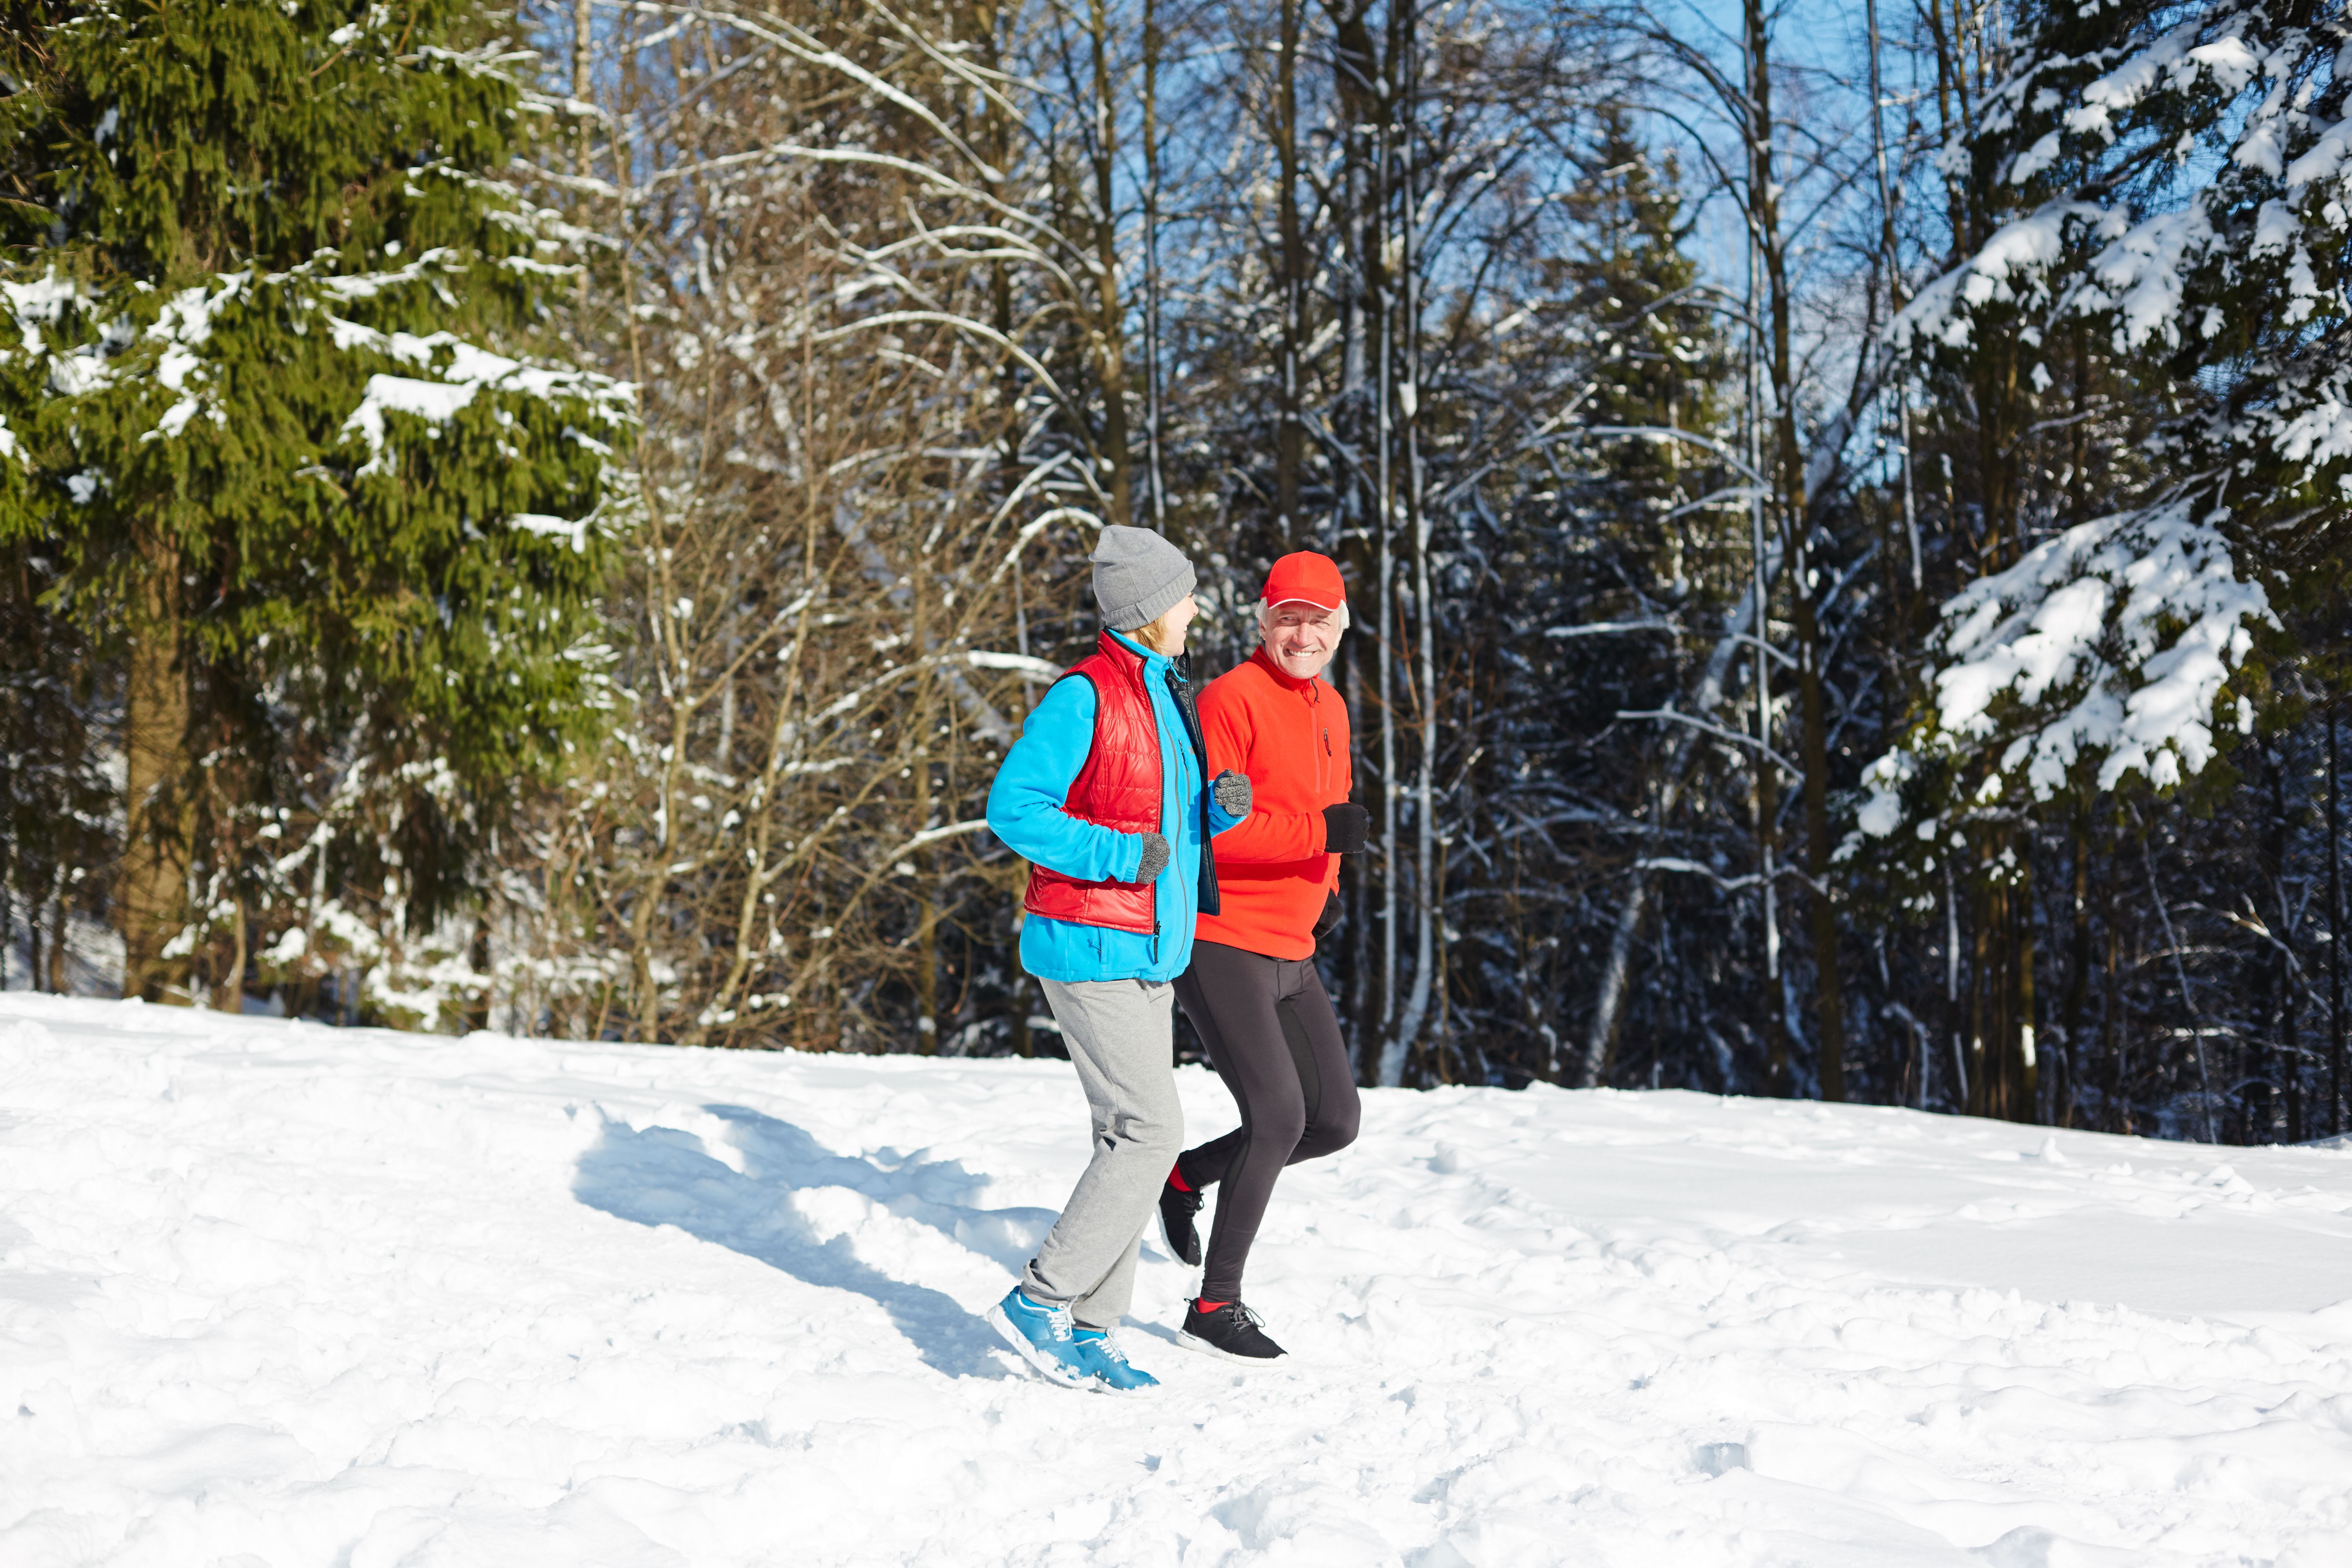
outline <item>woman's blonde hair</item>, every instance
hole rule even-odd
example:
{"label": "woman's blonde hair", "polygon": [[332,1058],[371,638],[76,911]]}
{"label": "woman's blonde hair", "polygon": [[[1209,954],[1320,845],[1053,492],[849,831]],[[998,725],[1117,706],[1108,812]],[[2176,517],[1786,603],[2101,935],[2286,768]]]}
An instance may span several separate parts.
{"label": "woman's blonde hair", "polygon": [[1172,657],[1171,644],[1175,641],[1175,636],[1170,625],[1171,618],[1184,602],[1181,599],[1159,617],[1145,626],[1124,633],[1130,639],[1164,657]]}

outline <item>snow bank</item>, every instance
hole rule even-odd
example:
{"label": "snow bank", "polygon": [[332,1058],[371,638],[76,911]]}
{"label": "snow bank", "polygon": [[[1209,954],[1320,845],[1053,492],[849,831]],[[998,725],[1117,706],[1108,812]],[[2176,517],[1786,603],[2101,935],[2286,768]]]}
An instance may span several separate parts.
{"label": "snow bank", "polygon": [[[1017,1373],[977,1318],[1031,1250],[1084,1157],[1081,1103],[1065,1064],[720,1054],[329,1029],[16,994],[0,1011],[0,1563],[46,1564],[2059,1564],[2345,1563],[2352,1551],[2352,1151],[2219,1151],[1869,1109],[1611,1093],[1372,1091],[1358,1146],[1285,1178],[1250,1291],[1295,1360],[1255,1373],[1183,1352],[1171,1340],[1188,1273],[1149,1248],[1129,1344],[1169,1389],[1150,1404],[1066,1393]],[[1197,1134],[1231,1123],[1217,1081],[1187,1070],[1181,1088]]]}

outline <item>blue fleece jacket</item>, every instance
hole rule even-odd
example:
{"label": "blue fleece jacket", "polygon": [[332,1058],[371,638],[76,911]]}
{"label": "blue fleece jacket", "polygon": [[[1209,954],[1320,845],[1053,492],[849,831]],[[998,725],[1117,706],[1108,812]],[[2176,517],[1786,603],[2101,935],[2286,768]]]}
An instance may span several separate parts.
{"label": "blue fleece jacket", "polygon": [[[1124,646],[1141,656],[1160,743],[1163,781],[1160,831],[1171,846],[1171,861],[1154,883],[1158,932],[1138,933],[1024,914],[1020,948],[1023,965],[1030,973],[1066,984],[1116,979],[1171,980],[1189,964],[1199,898],[1200,860],[1209,837],[1239,822],[1216,805],[1204,787],[1203,767],[1169,683],[1171,660],[1114,633]],[[1032,712],[993,781],[986,812],[991,828],[1003,842],[1029,861],[1083,880],[1133,880],[1139,869],[1144,837],[1080,820],[1064,810],[1067,794],[1091,752],[1097,698],[1091,680],[1064,679],[1052,687]]]}

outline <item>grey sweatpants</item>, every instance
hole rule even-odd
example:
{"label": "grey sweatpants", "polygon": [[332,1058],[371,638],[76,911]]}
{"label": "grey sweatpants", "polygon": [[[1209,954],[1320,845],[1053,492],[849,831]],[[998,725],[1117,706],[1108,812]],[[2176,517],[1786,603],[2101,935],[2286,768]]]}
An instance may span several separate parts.
{"label": "grey sweatpants", "polygon": [[1040,979],[1088,1101],[1093,1134],[1093,1157],[1039,1251],[1024,1270],[1021,1289],[1034,1300],[1066,1304],[1082,1327],[1115,1328],[1130,1304],[1139,1247],[1167,1175],[1182,1146],[1181,1112],[1172,1077],[1171,984],[1134,979],[1066,984]]}

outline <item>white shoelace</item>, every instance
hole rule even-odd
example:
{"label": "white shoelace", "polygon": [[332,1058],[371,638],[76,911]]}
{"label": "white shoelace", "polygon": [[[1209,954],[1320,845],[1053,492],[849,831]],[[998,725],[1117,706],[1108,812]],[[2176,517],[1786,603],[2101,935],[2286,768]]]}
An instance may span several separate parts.
{"label": "white shoelace", "polygon": [[1066,1305],[1041,1304],[1048,1321],[1050,1336],[1057,1342],[1069,1342],[1074,1338],[1074,1319]]}

